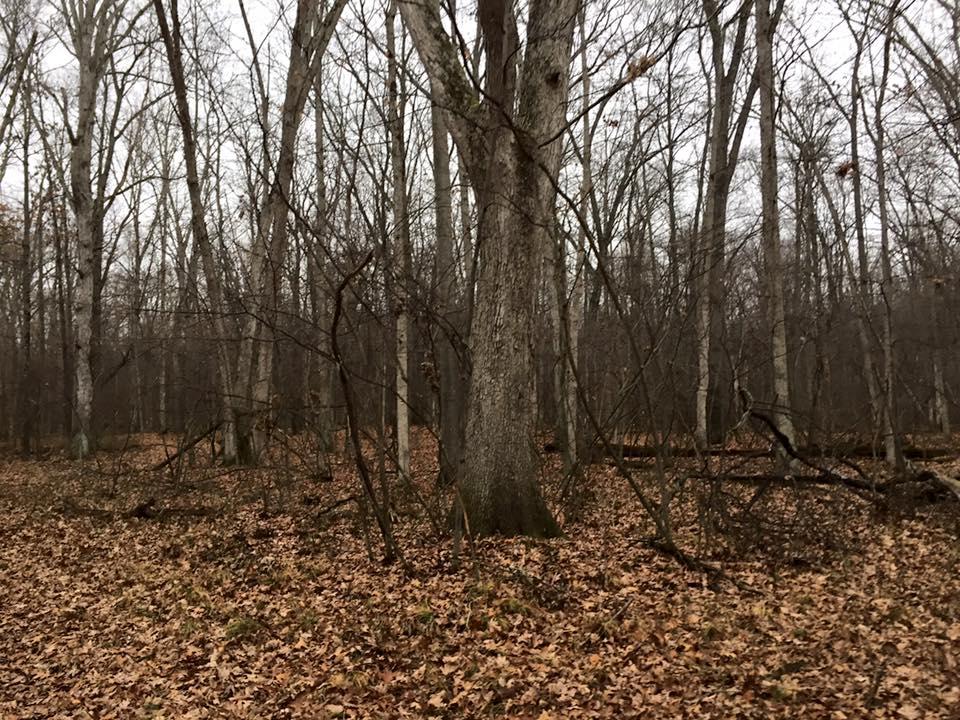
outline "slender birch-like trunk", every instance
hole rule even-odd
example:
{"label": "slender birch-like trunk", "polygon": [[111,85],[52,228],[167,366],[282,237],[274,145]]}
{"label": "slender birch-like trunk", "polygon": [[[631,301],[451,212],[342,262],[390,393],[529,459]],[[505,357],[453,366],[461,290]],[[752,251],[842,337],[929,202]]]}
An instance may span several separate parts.
{"label": "slender birch-like trunk", "polygon": [[760,118],[761,152],[761,189],[763,213],[761,235],[764,263],[764,282],[771,342],[773,377],[773,397],[774,417],[778,428],[794,447],[796,442],[792,418],[784,304],[779,227],[777,152],[776,148],[775,101],[773,50],[774,24],[771,19],[770,0],[757,0],[756,19],[757,56],[761,113]]}
{"label": "slender birch-like trunk", "polygon": [[154,0],[154,6],[166,52],[173,84],[178,119],[183,137],[187,184],[191,207],[191,226],[193,235],[201,260],[211,311],[211,323],[215,336],[217,360],[217,374],[221,399],[222,436],[223,440],[222,458],[227,464],[237,460],[237,444],[234,402],[231,394],[232,382],[231,365],[226,345],[227,332],[223,318],[224,303],[222,288],[207,227],[197,163],[197,152],[195,134],[191,117],[182,62],[180,24],[177,0],[171,0],[172,33],[161,0]]}
{"label": "slender birch-like trunk", "polygon": [[718,397],[720,344],[724,320],[724,265],[726,249],[727,207],[732,179],[739,160],[740,147],[755,95],[759,86],[757,71],[753,71],[739,110],[734,114],[735,92],[745,58],[747,32],[754,0],[748,0],[738,7],[734,22],[722,24],[718,5],[715,0],[703,0],[703,10],[711,37],[711,66],[714,101],[710,116],[708,172],[703,214],[695,263],[697,283],[694,317],[696,331],[697,383],[695,397],[695,437],[699,446],[704,447],[723,433]]}
{"label": "slender birch-like trunk", "polygon": [[890,227],[885,158],[886,140],[883,113],[888,79],[890,72],[890,57],[893,38],[893,24],[898,10],[899,0],[894,0],[888,11],[879,90],[875,108],[873,140],[875,151],[876,164],[877,200],[880,224],[881,256],[881,298],[884,308],[882,327],[883,385],[882,423],[886,461],[899,471],[905,466],[896,425],[895,366],[892,296],[894,291],[889,234]]}
{"label": "slender birch-like trunk", "polygon": [[318,0],[298,0],[291,40],[291,47],[284,100],[281,112],[281,134],[275,172],[261,210],[253,244],[251,274],[256,312],[252,313],[245,324],[234,383],[234,397],[250,401],[238,411],[238,457],[245,462],[256,464],[264,448],[267,436],[265,415],[269,412],[273,369],[274,327],[279,291],[280,268],[286,254],[288,206],[296,157],[296,140],[306,100],[319,68],[321,59],[347,0],[337,0],[317,23]]}
{"label": "slender birch-like trunk", "polygon": [[[456,335],[460,330],[457,290],[457,265],[454,257],[452,189],[447,131],[440,108],[434,103],[431,108],[433,171],[435,193],[436,259],[434,285],[436,289],[438,310],[442,316],[440,335],[436,344],[440,402],[440,477],[446,485],[455,482],[462,459],[465,381],[462,375]],[[469,252],[469,243],[464,241],[464,253]],[[461,192],[461,200],[466,199],[466,192]],[[468,225],[464,237],[470,236]]]}
{"label": "slender birch-like trunk", "polygon": [[394,263],[400,263],[396,270],[398,278],[394,285],[396,296],[396,345],[395,349],[396,385],[396,431],[398,471],[408,478],[410,473],[409,368],[409,343],[411,328],[409,288],[411,283],[412,263],[410,250],[403,112],[404,102],[400,92],[396,53],[396,0],[389,0],[386,17],[386,48],[388,65],[387,88],[388,122],[389,126],[393,221],[392,230],[392,256]]}

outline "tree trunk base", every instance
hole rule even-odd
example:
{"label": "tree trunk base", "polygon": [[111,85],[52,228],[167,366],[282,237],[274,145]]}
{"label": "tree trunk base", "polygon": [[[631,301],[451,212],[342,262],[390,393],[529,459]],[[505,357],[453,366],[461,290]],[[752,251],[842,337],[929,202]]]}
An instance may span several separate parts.
{"label": "tree trunk base", "polygon": [[[470,531],[475,537],[498,535],[505,536],[524,536],[538,538],[554,538],[563,535],[560,528],[536,487],[528,487],[526,482],[502,481],[478,489],[482,492],[471,492],[465,487],[463,491],[463,499]],[[456,518],[459,511],[459,503],[455,503],[453,511]]]}
{"label": "tree trunk base", "polygon": [[71,450],[72,456],[76,459],[81,460],[87,457],[90,453],[92,449],[92,444],[87,434],[81,430],[75,434],[71,441]]}

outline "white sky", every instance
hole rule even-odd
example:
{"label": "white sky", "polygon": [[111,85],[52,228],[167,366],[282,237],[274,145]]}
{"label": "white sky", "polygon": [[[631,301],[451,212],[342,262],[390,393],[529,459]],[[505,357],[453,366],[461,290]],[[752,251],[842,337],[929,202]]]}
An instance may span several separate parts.
{"label": "white sky", "polygon": [[[838,84],[844,94],[849,83],[850,63],[853,51],[849,34],[832,0],[814,0],[796,3],[788,1],[788,23],[801,28],[825,74]],[[281,101],[285,62],[289,41],[287,24],[281,21],[282,6],[292,14],[292,3],[281,4],[270,0],[245,0],[255,39],[262,44],[261,61],[270,78],[275,104]],[[237,2],[204,3],[205,12],[225,19],[219,26],[232,54],[219,68],[222,73],[233,78],[233,101],[241,106],[246,102],[252,103],[246,69],[250,53]],[[756,131],[752,129],[746,140],[738,176],[744,181],[734,185],[741,190],[730,203],[730,221],[733,226],[742,218],[749,222],[756,215],[757,195],[749,184],[751,150],[756,144]],[[54,38],[44,44],[43,67],[51,84],[69,87],[73,77],[75,61],[65,47]],[[343,14],[340,27],[344,37],[351,37],[360,23],[382,22],[383,6],[380,1],[354,0]],[[0,187],[0,199],[13,207],[19,204],[23,178],[19,161],[13,157]],[[330,45],[327,78],[336,78],[348,88],[357,84],[346,73],[337,70],[337,62],[356,63],[359,58],[354,54],[338,60],[339,51],[335,41]],[[788,86],[793,86],[806,72],[802,62],[792,62],[786,74]],[[41,26],[50,26],[55,14],[49,4],[44,4],[39,19]],[[701,150],[702,132],[695,132],[694,139],[687,151],[691,158]],[[608,66],[611,71],[621,68],[629,58],[612,58]],[[921,11],[930,5],[929,0],[910,3],[914,11]],[[787,58],[792,50],[785,42],[780,43],[780,58]],[[460,31],[469,35],[472,25],[466,19]],[[691,54],[692,71],[699,72],[696,56]],[[786,38],[794,33],[787,27],[782,27],[781,37]],[[605,82],[595,82],[594,92],[602,92]],[[39,160],[39,142],[35,142],[35,167]],[[55,109],[48,106],[47,119],[55,117]],[[594,56],[607,48],[595,47],[591,51]],[[155,23],[151,12],[143,20]],[[616,109],[619,103],[612,103],[607,113]],[[373,93],[383,92],[380,88],[372,88]],[[595,154],[602,154],[602,148],[596,148]],[[575,59],[574,74],[579,66]]]}

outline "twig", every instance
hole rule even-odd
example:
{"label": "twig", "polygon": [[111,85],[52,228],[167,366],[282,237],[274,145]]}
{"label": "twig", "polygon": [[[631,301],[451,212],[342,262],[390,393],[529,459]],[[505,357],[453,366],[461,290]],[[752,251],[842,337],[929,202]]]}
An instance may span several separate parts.
{"label": "twig", "polygon": [[385,545],[384,563],[388,563],[399,560],[407,574],[411,571],[393,537],[389,515],[383,507],[378,503],[372,481],[364,458],[358,429],[353,388],[340,351],[338,339],[338,326],[343,313],[343,295],[350,282],[360,273],[373,257],[374,251],[370,250],[364,258],[352,271],[345,275],[336,290],[334,311],[330,331],[331,348],[343,391],[349,432],[354,449],[357,468],[365,494],[371,505]]}
{"label": "twig", "polygon": [[182,447],[175,453],[151,468],[151,471],[159,471],[170,465],[174,462],[186,452],[193,448],[203,440],[219,429],[222,423],[216,423],[210,427],[204,432],[193,439],[188,443]]}

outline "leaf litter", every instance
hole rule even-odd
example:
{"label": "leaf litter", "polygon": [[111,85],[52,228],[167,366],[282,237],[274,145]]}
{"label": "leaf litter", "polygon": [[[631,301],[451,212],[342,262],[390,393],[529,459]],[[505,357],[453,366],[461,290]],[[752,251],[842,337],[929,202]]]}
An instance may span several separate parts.
{"label": "leaf litter", "polygon": [[[596,718],[960,718],[960,551],[956,519],[939,508],[883,514],[863,503],[842,501],[833,489],[811,489],[800,507],[789,493],[771,494],[769,513],[779,507],[787,519],[810,513],[822,536],[842,539],[817,548],[816,537],[773,555],[762,539],[746,551],[718,538],[703,543],[702,515],[693,491],[680,493],[674,522],[684,543],[718,559],[729,582],[716,583],[640,542],[648,528],[635,500],[609,467],[594,465],[587,474],[594,493],[582,518],[565,523],[563,540],[493,539],[479,541],[477,559],[464,550],[460,568],[451,569],[449,540],[434,537],[413,503],[397,492],[398,537],[414,575],[371,559],[354,503],[320,514],[357,489],[349,462],[336,461],[334,482],[321,482],[272,468],[227,471],[202,460],[182,474],[140,472],[168,454],[148,439],[119,459],[104,454],[83,465],[60,458],[1,461],[0,472],[0,718]],[[414,473],[424,495],[430,496],[435,471],[429,439],[418,434]],[[128,511],[151,498],[157,511],[138,518]],[[546,458],[545,478],[559,474],[555,458]]]}

